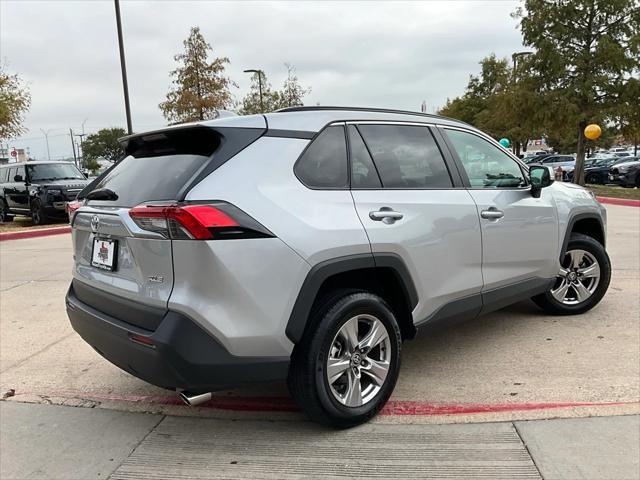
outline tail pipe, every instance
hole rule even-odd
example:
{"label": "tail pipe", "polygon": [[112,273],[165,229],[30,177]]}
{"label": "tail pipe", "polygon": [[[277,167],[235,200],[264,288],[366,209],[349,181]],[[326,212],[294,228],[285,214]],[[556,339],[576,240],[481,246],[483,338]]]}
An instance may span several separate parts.
{"label": "tail pipe", "polygon": [[211,400],[212,396],[211,392],[206,393],[196,394],[189,392],[183,391],[178,392],[179,396],[183,402],[187,405],[192,406],[196,406]]}

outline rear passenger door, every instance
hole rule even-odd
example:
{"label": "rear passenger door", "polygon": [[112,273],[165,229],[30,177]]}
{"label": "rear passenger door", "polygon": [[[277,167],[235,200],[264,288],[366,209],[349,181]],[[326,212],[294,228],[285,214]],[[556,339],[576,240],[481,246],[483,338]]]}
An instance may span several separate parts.
{"label": "rear passenger door", "polygon": [[[5,194],[7,199],[7,203],[10,209],[21,211],[28,211],[29,207],[28,197],[28,193],[26,185],[26,173],[23,165],[10,167],[9,178],[9,182],[5,189]],[[20,175],[22,179],[21,181],[16,181],[15,176]]]}
{"label": "rear passenger door", "polygon": [[479,293],[482,288],[481,263],[481,235],[476,206],[468,192],[463,187],[456,171],[452,171],[437,144],[432,129],[422,124],[374,123],[348,124],[347,130],[350,152],[352,194],[359,217],[365,227],[374,253],[394,253],[404,259],[414,281],[419,297],[419,302],[413,313],[414,323],[445,317],[446,311],[459,318],[476,315],[480,308]]}

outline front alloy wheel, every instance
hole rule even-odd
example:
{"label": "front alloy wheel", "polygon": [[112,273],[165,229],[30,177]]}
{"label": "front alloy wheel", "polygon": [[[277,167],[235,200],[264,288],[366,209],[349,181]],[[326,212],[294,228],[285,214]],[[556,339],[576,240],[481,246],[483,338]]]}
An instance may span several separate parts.
{"label": "front alloy wheel", "polygon": [[550,290],[543,294],[533,297],[533,301],[545,311],[552,314],[563,315],[583,313],[597,305],[608,289],[611,267],[609,258],[603,246],[593,238],[582,234],[574,233],[571,237],[561,263],[560,270]]}
{"label": "front alloy wheel", "polygon": [[554,298],[565,305],[577,305],[585,301],[592,296],[596,290],[600,280],[600,267],[596,258],[590,253],[581,249],[574,249],[567,252],[564,259],[563,264],[555,284],[551,291]]}

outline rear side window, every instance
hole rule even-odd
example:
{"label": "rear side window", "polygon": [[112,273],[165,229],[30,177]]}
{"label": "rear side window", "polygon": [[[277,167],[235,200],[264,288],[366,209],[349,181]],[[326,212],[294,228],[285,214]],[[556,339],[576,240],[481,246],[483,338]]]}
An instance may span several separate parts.
{"label": "rear side window", "polygon": [[372,155],[384,188],[409,189],[438,188],[452,188],[452,183],[444,159],[428,127],[400,125],[359,125],[358,127]]}
{"label": "rear side window", "polygon": [[294,171],[299,180],[308,187],[323,189],[337,189],[347,188],[349,183],[345,135],[343,126],[330,126],[321,132],[315,140],[311,143],[295,165]]}
{"label": "rear side window", "polygon": [[348,132],[351,157],[351,184],[352,188],[381,188],[381,182],[372,159],[360,134],[354,125],[348,125]]}

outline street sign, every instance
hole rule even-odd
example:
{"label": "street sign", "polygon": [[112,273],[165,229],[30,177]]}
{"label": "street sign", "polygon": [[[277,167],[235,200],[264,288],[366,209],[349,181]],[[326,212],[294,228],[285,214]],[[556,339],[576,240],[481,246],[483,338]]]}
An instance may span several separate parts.
{"label": "street sign", "polygon": [[10,155],[15,158],[17,156],[17,152],[15,148],[10,152]]}

